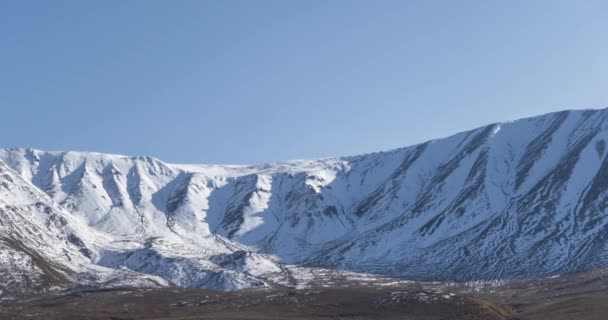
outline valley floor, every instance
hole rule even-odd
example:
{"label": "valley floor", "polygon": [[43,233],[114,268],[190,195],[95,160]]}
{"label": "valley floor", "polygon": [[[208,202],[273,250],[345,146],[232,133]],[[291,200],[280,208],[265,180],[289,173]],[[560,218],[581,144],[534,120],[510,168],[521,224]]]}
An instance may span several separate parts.
{"label": "valley floor", "polygon": [[277,288],[223,292],[194,289],[180,289],[174,288],[152,289],[118,288],[114,289],[72,290],[54,294],[36,295],[25,295],[12,298],[4,297],[0,302],[0,319],[266,319],[461,319],[493,319],[518,320],[537,319],[566,320],[605,319],[608,312],[608,271],[597,271],[539,280],[517,281],[502,285],[480,284],[459,285],[434,283],[402,282],[362,285],[358,283],[341,283],[332,287],[316,286],[303,289]]}
{"label": "valley floor", "polygon": [[[0,311],[0,318],[5,319],[196,319],[501,319],[494,311],[478,301],[465,297],[452,297],[448,299],[436,296],[430,293],[399,291],[394,289],[359,288],[292,290],[244,291],[225,293],[197,290],[135,290],[123,289],[106,291],[83,292],[53,296],[31,297],[11,302],[3,302]],[[420,300],[419,295],[424,293],[428,300]]]}

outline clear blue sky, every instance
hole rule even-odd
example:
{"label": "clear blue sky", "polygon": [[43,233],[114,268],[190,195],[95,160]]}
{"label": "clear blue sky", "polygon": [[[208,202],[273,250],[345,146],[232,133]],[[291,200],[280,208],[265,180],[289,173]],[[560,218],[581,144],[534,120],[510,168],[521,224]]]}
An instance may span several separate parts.
{"label": "clear blue sky", "polygon": [[440,1],[322,0],[115,1],[55,1],[1,0],[0,11],[0,147],[30,147],[52,150],[82,150],[135,155],[151,155],[173,163],[259,163],[269,161],[359,154],[409,145],[493,122],[572,108],[608,107],[608,1]]}

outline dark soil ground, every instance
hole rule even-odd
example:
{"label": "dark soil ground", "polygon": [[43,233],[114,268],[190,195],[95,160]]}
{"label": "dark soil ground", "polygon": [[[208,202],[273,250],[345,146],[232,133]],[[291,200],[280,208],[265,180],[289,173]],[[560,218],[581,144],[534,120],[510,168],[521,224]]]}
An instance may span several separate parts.
{"label": "dark soil ground", "polygon": [[199,290],[147,290],[123,289],[81,292],[50,296],[22,297],[16,301],[4,301],[0,306],[0,319],[201,319],[455,319],[502,319],[495,312],[478,301],[465,297],[433,297],[433,294],[421,292],[431,300],[423,301],[418,297],[400,290],[363,287],[313,290],[299,290],[279,289],[264,291],[243,291],[228,293],[222,293]]}
{"label": "dark soil ground", "polygon": [[143,289],[125,288],[94,290],[73,290],[52,294],[24,295],[0,300],[0,319],[413,319],[417,320],[436,319],[489,319],[521,320],[534,319],[563,320],[608,319],[608,272],[600,271],[551,279],[519,281],[500,286],[466,286],[414,283],[376,286],[372,285],[344,284],[331,288],[322,287],[302,289],[276,288],[261,290],[246,290],[227,293],[193,289]]}
{"label": "dark soil ground", "polygon": [[509,319],[583,320],[608,319],[608,270],[599,270],[591,272],[574,274],[555,278],[512,282],[498,288],[494,292],[484,295],[484,297],[512,309],[512,315]]}

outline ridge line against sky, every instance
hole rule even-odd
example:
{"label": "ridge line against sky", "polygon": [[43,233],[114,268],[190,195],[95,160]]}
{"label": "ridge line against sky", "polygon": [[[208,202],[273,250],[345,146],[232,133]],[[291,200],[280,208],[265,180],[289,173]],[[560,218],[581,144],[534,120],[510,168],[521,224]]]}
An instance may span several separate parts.
{"label": "ridge line against sky", "polygon": [[218,163],[172,162],[168,162],[163,159],[149,155],[132,155],[100,152],[93,150],[51,150],[20,146],[16,147],[0,148],[0,150],[5,149],[31,149],[44,152],[59,153],[68,152],[96,154],[129,158],[152,157],[165,163],[177,165],[197,165],[220,166],[258,166],[275,163],[284,163],[294,161],[311,161],[329,159],[347,158],[361,156],[378,153],[389,152],[404,148],[408,148],[429,142],[439,140],[446,139],[456,135],[480,129],[490,125],[499,124],[505,124],[539,117],[543,117],[562,112],[572,112],[599,111],[608,110],[608,107],[594,108],[571,109],[552,111],[547,113],[502,121],[498,121],[456,132],[447,135],[413,143],[411,144],[389,149],[371,151],[357,154],[320,157],[314,158],[310,157],[306,157],[295,159],[284,159],[258,163],[237,164],[227,163]]}
{"label": "ridge line against sky", "polygon": [[171,163],[222,163],[245,164],[354,155],[403,147],[493,123],[580,107],[608,106],[608,42],[603,40],[608,32],[608,3],[601,1],[511,1],[507,3],[475,1],[331,1],[148,1],[71,1],[4,1],[0,3],[0,104],[2,112],[0,147],[29,147],[45,150],[88,150],[104,153],[149,155]]}

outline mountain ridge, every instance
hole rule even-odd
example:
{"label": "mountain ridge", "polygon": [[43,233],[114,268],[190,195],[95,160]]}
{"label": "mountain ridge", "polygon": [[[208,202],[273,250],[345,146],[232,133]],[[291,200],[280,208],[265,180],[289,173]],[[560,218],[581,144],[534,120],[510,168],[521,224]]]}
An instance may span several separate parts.
{"label": "mountain ridge", "polygon": [[258,163],[246,163],[242,164],[230,163],[216,163],[170,162],[164,162],[161,157],[143,154],[137,155],[131,155],[119,153],[68,149],[62,150],[48,150],[40,148],[19,146],[0,148],[2,150],[25,151],[36,151],[54,154],[69,153],[75,153],[85,155],[87,154],[92,155],[134,159],[138,158],[145,159],[151,159],[163,162],[177,166],[187,166],[191,165],[198,166],[221,167],[262,167],[268,165],[294,162],[333,159],[345,159],[382,153],[386,153],[416,146],[435,141],[449,138],[453,136],[465,133],[488,126],[506,124],[541,117],[545,117],[560,113],[569,112],[577,113],[580,112],[596,112],[608,109],[608,107],[591,107],[579,109],[566,109],[517,118],[510,120],[492,122],[478,126],[473,129],[459,131],[455,133],[424,140],[423,141],[399,147],[389,148],[378,151],[365,152],[342,156],[328,156],[308,158],[296,158],[284,160],[269,161],[265,161]]}
{"label": "mountain ridge", "polygon": [[110,268],[125,267],[134,272],[157,276],[182,286],[195,286],[229,290],[289,282],[286,265],[317,267],[426,280],[462,281],[535,277],[587,270],[608,265],[608,248],[604,241],[608,232],[608,193],[603,186],[608,180],[608,159],[605,152],[608,135],[608,109],[565,111],[489,125],[407,147],[355,156],[279,162],[259,165],[217,165],[169,164],[151,157],[134,157],[81,152],[49,152],[32,149],[0,149],[0,159],[82,223],[108,237],[100,240],[96,254],[91,263]]}

